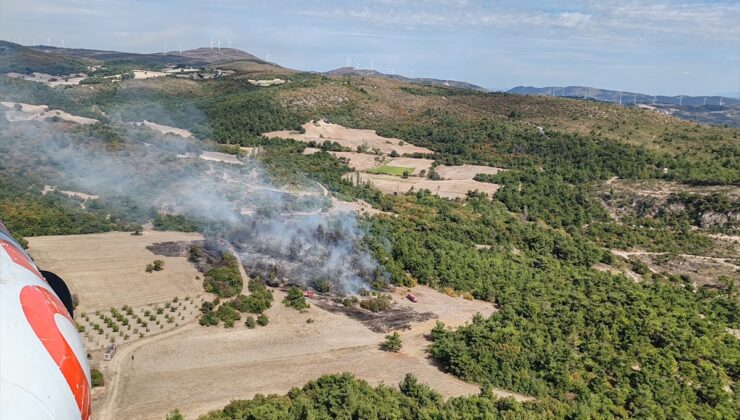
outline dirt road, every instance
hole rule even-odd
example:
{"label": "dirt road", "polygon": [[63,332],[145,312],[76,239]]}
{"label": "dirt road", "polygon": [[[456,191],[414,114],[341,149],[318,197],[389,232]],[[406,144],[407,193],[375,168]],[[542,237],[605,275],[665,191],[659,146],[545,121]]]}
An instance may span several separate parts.
{"label": "dirt road", "polygon": [[[112,379],[106,399],[98,403],[96,419],[121,418],[161,419],[174,408],[178,408],[189,418],[220,408],[232,400],[250,398],[257,394],[284,393],[324,374],[351,372],[373,384],[384,383],[395,386],[409,372],[447,397],[479,393],[478,386],[464,382],[439,370],[426,356],[424,349],[429,343],[424,336],[432,328],[434,321],[414,325],[411,330],[401,332],[405,346],[400,353],[383,352],[379,347],[385,335],[372,332],[360,322],[342,315],[330,313],[312,305],[305,313],[282,306],[283,291],[276,291],[274,306],[268,312],[270,325],[250,330],[243,326],[243,319],[232,329],[217,327],[206,328],[193,324],[165,334],[137,342],[120,352],[110,370],[120,375]],[[412,290],[419,298],[419,303],[415,304],[405,299],[406,289],[400,290],[393,295],[399,305],[410,306],[421,312],[432,310],[449,325],[459,325],[469,320],[477,311],[487,315],[496,310],[490,303],[453,298],[425,287],[419,287]],[[497,395],[527,398],[497,390]]]}

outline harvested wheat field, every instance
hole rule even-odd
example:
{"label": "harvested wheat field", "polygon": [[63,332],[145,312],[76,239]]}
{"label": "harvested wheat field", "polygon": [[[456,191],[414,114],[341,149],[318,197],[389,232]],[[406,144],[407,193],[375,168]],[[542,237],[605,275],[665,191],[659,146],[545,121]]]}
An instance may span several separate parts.
{"label": "harvested wheat field", "polygon": [[406,154],[419,153],[430,154],[434,152],[426,148],[419,147],[406,143],[399,139],[383,137],[377,134],[375,130],[357,129],[346,128],[340,125],[326,122],[322,120],[317,122],[310,122],[303,125],[305,132],[304,134],[294,131],[279,131],[264,133],[264,136],[271,138],[286,138],[293,139],[297,141],[308,142],[313,141],[322,143],[327,140],[338,143],[355,151],[358,146],[367,145],[370,151],[375,147],[385,154],[389,154],[394,150],[401,155]]}
{"label": "harvested wheat field", "polygon": [[[94,403],[93,412],[96,419],[128,418],[161,419],[176,406],[189,418],[220,408],[232,400],[250,398],[257,394],[284,393],[324,374],[350,372],[374,384],[382,382],[395,386],[409,371],[447,397],[479,393],[479,387],[462,381],[437,369],[426,357],[422,349],[430,343],[423,337],[433,328],[435,320],[413,325],[411,329],[401,332],[405,346],[400,353],[387,353],[378,348],[385,334],[372,332],[359,321],[340,314],[331,313],[313,305],[303,313],[282,305],[283,292],[276,289],[274,306],[267,312],[271,320],[268,326],[249,330],[240,321],[235,328],[202,327],[194,323],[160,335],[143,339],[122,348],[111,363],[101,365],[109,379],[106,394]],[[405,299],[406,288],[393,293],[394,300],[417,311],[430,311],[449,324],[458,325],[469,319],[478,311],[487,316],[495,310],[493,304],[448,296],[425,287],[417,287],[411,291],[419,297],[417,305]],[[495,391],[501,396],[514,396],[520,399],[527,398],[502,391]]]}
{"label": "harvested wheat field", "polygon": [[[365,171],[382,165],[386,158],[383,156],[354,152],[340,152],[330,151],[329,153],[340,159],[342,158],[348,160],[348,166],[357,171]],[[308,147],[304,149],[303,154],[310,155],[321,151],[321,149]]]}
{"label": "harvested wheat field", "polygon": [[[5,112],[6,119],[11,122],[28,121],[45,121],[48,119],[55,119],[59,121],[74,123],[85,125],[98,123],[99,121],[95,119],[75,115],[59,110],[53,110],[45,105],[34,105],[22,103],[6,102],[0,102],[3,107],[8,108]],[[16,104],[20,109],[16,110]]]}
{"label": "harvested wheat field", "polygon": [[146,70],[133,70],[134,75],[134,79],[146,79],[150,78],[167,76],[168,74],[163,72]]}
{"label": "harvested wheat field", "polygon": [[500,172],[504,171],[504,169],[487,166],[477,165],[468,165],[454,166],[439,165],[434,169],[444,180],[471,180],[478,174],[489,174],[494,175]]}
{"label": "harvested wheat field", "polygon": [[145,120],[143,121],[133,122],[129,123],[135,126],[144,126],[161,133],[166,134],[170,133],[185,138],[192,138],[192,134],[190,131],[183,129],[165,125],[155,123]]}
{"label": "harvested wheat field", "polygon": [[12,72],[6,74],[7,77],[25,80],[44,84],[50,87],[79,85],[78,84],[89,76],[83,73],[55,76],[38,72],[34,72],[31,74],[23,74]]}
{"label": "harvested wheat field", "polygon": [[[157,242],[174,241],[190,241],[203,239],[199,233],[146,231],[139,237],[126,232],[113,232],[83,235],[28,237],[29,252],[41,269],[55,272],[66,281],[71,291],[78,295],[80,303],[78,310],[84,312],[106,309],[123,305],[140,306],[152,303],[171,301],[174,297],[194,296],[202,292],[202,281],[195,279],[199,274],[185,257],[165,257],[155,255],[145,247]],[[164,270],[159,272],[145,273],[145,266],[157,259],[165,261]]]}
{"label": "harvested wheat field", "polygon": [[[383,193],[392,194],[394,193],[403,194],[411,190],[417,191],[423,189],[428,189],[433,193],[446,198],[466,198],[467,192],[477,190],[493,196],[500,187],[496,184],[480,182],[473,180],[447,180],[435,181],[419,177],[413,177],[403,178],[389,175],[377,174],[359,173],[360,182],[368,182]],[[350,174],[348,179],[356,182],[357,174]]]}
{"label": "harvested wheat field", "polygon": [[428,174],[434,161],[431,159],[398,157],[400,158],[393,158],[385,164],[388,166],[401,167],[407,168],[411,168],[414,170],[409,174],[414,175],[419,175],[423,171]]}

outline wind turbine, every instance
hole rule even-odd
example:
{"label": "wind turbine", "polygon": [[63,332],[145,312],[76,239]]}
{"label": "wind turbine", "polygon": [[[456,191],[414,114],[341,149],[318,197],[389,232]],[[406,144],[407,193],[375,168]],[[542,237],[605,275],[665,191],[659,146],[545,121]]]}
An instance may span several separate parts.
{"label": "wind turbine", "polygon": [[623,94],[624,93],[620,92],[619,99],[619,105],[622,105],[622,98]]}
{"label": "wind turbine", "polygon": [[707,99],[705,96],[703,100],[703,104],[705,107],[707,100]]}
{"label": "wind turbine", "polygon": [[346,67],[351,67],[351,58],[348,56],[346,60]]}
{"label": "wind turbine", "polygon": [[724,97],[720,96],[720,106],[723,106],[723,98]]}
{"label": "wind turbine", "polygon": [[588,91],[586,87],[584,87],[584,99],[588,99],[587,92],[588,94]]}
{"label": "wind turbine", "polygon": [[683,96],[680,96],[679,101],[679,106],[683,106],[682,105]]}
{"label": "wind turbine", "polygon": [[374,70],[374,59],[375,58],[371,59],[370,64],[370,69],[371,71]]}
{"label": "wind turbine", "polygon": [[210,48],[212,51],[214,42],[213,40],[210,40]]}
{"label": "wind turbine", "polygon": [[268,53],[266,53],[266,59],[265,61],[269,63],[270,61],[269,62],[270,54]]}
{"label": "wind turbine", "polygon": [[227,47],[230,48],[231,48],[231,40],[228,40],[227,43]]}
{"label": "wind turbine", "polygon": [[218,40],[217,44],[218,50],[221,50],[221,40]]}
{"label": "wind turbine", "polygon": [[656,103],[657,96],[654,95],[652,103],[654,106]]}
{"label": "wind turbine", "polygon": [[179,52],[181,56],[183,51],[182,47],[182,44],[180,44],[179,47]]}
{"label": "wind turbine", "polygon": [[633,105],[635,105],[637,104],[637,93],[634,94]]}

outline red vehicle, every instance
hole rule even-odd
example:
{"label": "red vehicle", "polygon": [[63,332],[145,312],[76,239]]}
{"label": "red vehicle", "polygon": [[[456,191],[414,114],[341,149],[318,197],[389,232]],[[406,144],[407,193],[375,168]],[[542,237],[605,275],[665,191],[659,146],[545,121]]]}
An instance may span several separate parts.
{"label": "red vehicle", "polygon": [[315,296],[313,291],[307,290],[308,291],[304,291],[304,297],[310,298],[314,298],[314,296]]}
{"label": "red vehicle", "polygon": [[412,302],[416,303],[418,302],[418,298],[414,295],[409,293],[410,294],[407,294],[406,298]]}

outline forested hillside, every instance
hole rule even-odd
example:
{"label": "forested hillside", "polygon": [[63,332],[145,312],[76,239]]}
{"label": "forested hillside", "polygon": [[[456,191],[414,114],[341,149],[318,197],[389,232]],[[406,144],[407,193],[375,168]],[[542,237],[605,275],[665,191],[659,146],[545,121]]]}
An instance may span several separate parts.
{"label": "forested hillside", "polygon": [[[413,86],[390,80],[295,74],[284,84],[260,89],[237,77],[199,82],[162,78],[53,89],[0,77],[15,101],[24,97],[74,112],[92,112],[104,122],[79,134],[113,153],[127,153],[129,142],[142,140],[142,134],[124,135],[126,122],[144,119],[191,130],[200,140],[240,146],[260,146],[259,158],[276,184],[298,184],[307,179],[319,180],[336,198],[365,200],[386,213],[361,220],[366,243],[393,284],[420,284],[461,292],[495,303],[500,310],[488,318],[479,316],[454,331],[440,325],[431,332],[430,353],[446,371],[484,388],[494,386],[533,396],[536,401],[524,404],[494,400],[488,395],[442,401],[440,396],[409,378],[399,388],[371,387],[348,376],[326,376],[284,397],[270,396],[232,404],[205,418],[428,418],[551,417],[736,418],[739,409],[740,341],[726,330],[740,328],[737,276],[700,287],[690,276],[647,269],[612,252],[635,250],[697,255],[717,254],[730,264],[739,258],[736,248],[719,248],[710,233],[736,234],[737,195],[676,194],[667,199],[679,212],[641,211],[609,190],[612,179],[664,182],[678,189],[706,187],[736,189],[740,183],[740,129],[702,126],[637,109],[565,99],[485,93],[442,87]],[[305,143],[261,137],[268,130],[300,130],[301,123],[322,118],[354,128],[368,128],[432,150],[435,164],[484,164],[507,169],[496,175],[477,175],[476,180],[503,185],[493,198],[473,190],[465,200],[443,199],[426,190],[384,195],[370,185],[355,185],[345,178],[351,168],[327,152],[304,155]],[[153,217],[149,209],[138,209],[133,218],[118,210],[120,201],[102,198],[98,205],[84,208],[58,195],[41,196],[45,173],[31,184],[24,184],[22,166],[3,164],[0,182],[0,216],[19,236],[124,229]],[[707,214],[728,214],[726,223],[706,226]],[[617,218],[611,206],[621,207],[625,216]]]}

